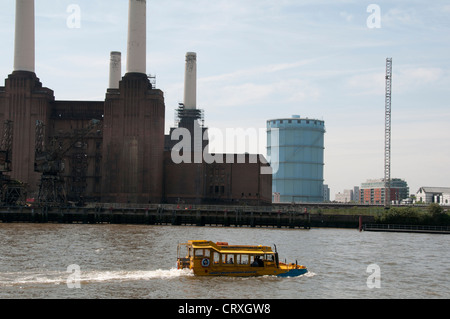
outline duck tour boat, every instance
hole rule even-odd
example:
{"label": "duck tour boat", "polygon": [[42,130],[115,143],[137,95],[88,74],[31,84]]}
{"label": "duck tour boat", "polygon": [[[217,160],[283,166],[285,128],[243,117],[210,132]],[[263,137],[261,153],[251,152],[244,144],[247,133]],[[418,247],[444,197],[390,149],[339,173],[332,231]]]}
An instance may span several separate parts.
{"label": "duck tour boat", "polygon": [[303,275],[309,271],[305,266],[294,263],[280,263],[275,244],[275,252],[270,246],[254,245],[230,245],[226,242],[219,242],[215,243],[211,241],[201,240],[191,240],[186,243],[182,243],[178,245],[177,254],[177,269],[192,269],[194,274],[200,276],[269,276],[292,277]]}

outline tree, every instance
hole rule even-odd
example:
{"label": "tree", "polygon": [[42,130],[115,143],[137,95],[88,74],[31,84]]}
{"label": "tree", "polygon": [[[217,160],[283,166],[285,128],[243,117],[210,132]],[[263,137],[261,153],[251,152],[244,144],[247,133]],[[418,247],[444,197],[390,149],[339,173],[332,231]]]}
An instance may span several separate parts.
{"label": "tree", "polygon": [[443,209],[440,205],[436,203],[433,203],[429,205],[427,209],[428,209],[428,211],[433,217],[437,217],[441,215],[442,214],[444,210]]}
{"label": "tree", "polygon": [[430,214],[430,218],[432,219],[433,224],[445,226],[443,225],[449,225],[450,223],[450,215],[449,215],[444,211],[443,207],[436,203],[435,203],[428,205],[428,213]]}

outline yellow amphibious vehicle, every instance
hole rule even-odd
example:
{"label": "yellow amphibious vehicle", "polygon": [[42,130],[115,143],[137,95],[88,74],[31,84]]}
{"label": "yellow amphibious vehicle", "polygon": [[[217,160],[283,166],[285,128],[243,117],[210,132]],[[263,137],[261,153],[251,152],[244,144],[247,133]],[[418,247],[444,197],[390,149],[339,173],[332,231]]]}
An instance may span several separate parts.
{"label": "yellow amphibious vehicle", "polygon": [[305,274],[308,271],[306,267],[295,263],[280,263],[276,247],[274,252],[270,246],[252,245],[230,245],[225,242],[219,242],[215,243],[211,241],[201,240],[192,240],[178,245],[177,260],[177,269],[183,269],[185,268],[192,269],[195,275],[204,276],[263,276],[267,275],[291,277]]}

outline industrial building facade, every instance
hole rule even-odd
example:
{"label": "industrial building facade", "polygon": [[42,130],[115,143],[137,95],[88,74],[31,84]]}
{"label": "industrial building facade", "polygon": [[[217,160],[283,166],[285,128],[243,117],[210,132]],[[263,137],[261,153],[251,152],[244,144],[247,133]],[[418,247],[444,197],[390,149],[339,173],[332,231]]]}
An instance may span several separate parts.
{"label": "industrial building facade", "polygon": [[[207,163],[203,159],[199,162],[174,163],[171,149],[176,142],[169,136],[164,136],[165,110],[164,93],[152,86],[146,73],[146,0],[129,0],[129,24],[126,73],[122,77],[120,52],[111,51],[110,81],[104,101],[56,101],[52,89],[45,88],[35,74],[34,65],[34,0],[16,0],[16,23],[14,69],[0,89],[0,124],[4,123],[1,154],[1,177],[3,189],[13,181],[22,185],[27,197],[38,198],[43,201],[92,201],[130,203],[172,203],[176,202],[195,203],[231,203],[266,204],[271,202],[272,175],[261,173],[262,167],[269,166],[261,156],[255,156],[256,161],[248,160],[242,163],[228,161]],[[186,59],[185,105],[180,106],[180,127],[192,132],[199,124],[195,102],[196,55],[188,52]],[[201,141],[201,147],[207,146],[207,141]]]}

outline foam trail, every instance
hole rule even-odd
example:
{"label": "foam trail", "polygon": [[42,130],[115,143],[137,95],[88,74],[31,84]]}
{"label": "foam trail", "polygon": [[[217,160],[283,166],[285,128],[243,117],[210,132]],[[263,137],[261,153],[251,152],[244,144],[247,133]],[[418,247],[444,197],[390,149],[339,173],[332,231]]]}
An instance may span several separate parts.
{"label": "foam trail", "polygon": [[[100,282],[123,281],[149,280],[156,279],[169,279],[193,276],[193,272],[188,269],[183,269],[181,270],[172,268],[174,269],[166,270],[161,269],[148,271],[138,270],[134,270],[128,271],[124,270],[114,271],[81,271],[79,280],[81,284]],[[71,274],[66,272],[47,272],[45,273],[6,273],[0,274],[0,287],[13,286],[52,284],[57,285],[62,284],[66,284]]]}
{"label": "foam trail", "polygon": [[90,282],[113,281],[130,281],[139,280],[162,279],[167,279],[190,276],[193,276],[193,274],[190,270],[186,269],[181,270],[177,269],[173,269],[167,270],[157,269],[159,270],[147,271],[115,271],[97,272],[87,273],[81,276],[81,282]]}
{"label": "foam trail", "polygon": [[314,272],[308,271],[308,272],[300,276],[301,277],[314,277],[316,274]]}

